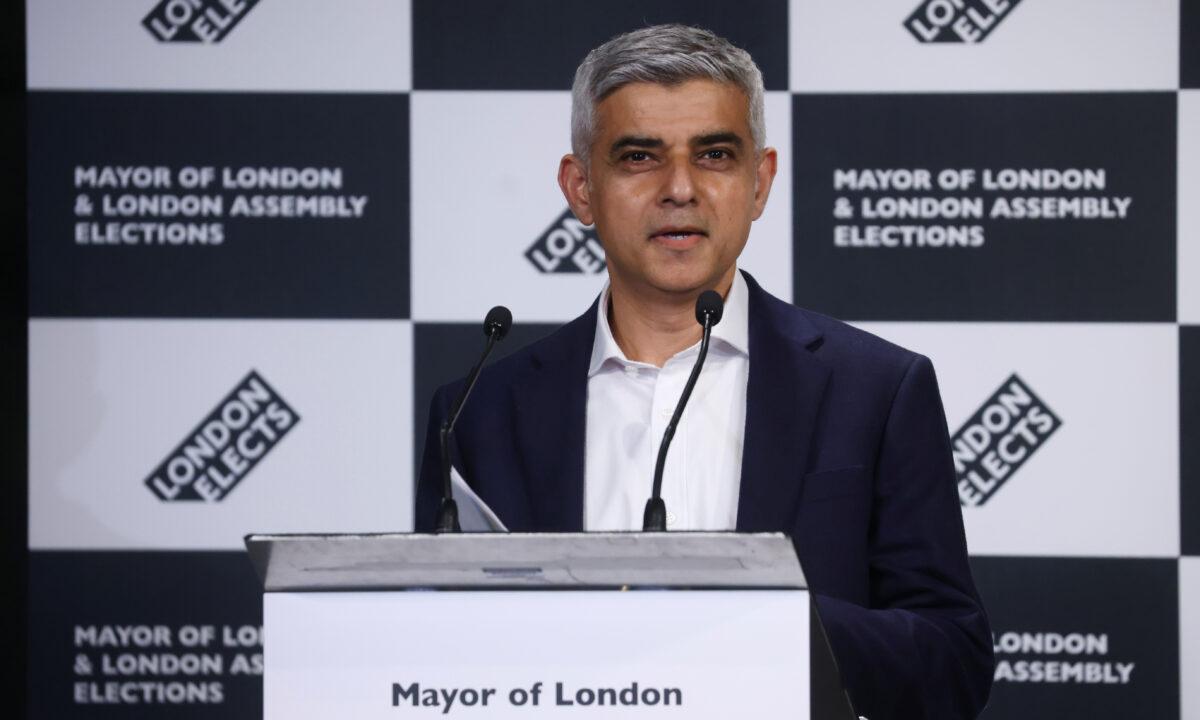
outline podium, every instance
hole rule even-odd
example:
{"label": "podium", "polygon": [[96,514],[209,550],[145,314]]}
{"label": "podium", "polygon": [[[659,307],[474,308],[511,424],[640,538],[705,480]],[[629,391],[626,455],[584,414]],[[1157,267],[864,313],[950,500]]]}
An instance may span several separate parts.
{"label": "podium", "polygon": [[247,535],[246,546],[264,587],[264,720],[335,718],[585,718],[674,717],[691,719],[744,717],[853,719],[834,661],[790,540],[782,534],[674,532],[664,533],[281,535]]}

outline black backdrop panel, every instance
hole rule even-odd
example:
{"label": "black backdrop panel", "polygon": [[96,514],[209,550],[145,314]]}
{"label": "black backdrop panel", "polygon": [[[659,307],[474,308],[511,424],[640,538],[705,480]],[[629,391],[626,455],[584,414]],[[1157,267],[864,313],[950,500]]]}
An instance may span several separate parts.
{"label": "black backdrop panel", "polygon": [[[1175,316],[1176,95],[1138,92],[1134,94],[798,95],[793,101],[795,302],[844,319],[905,320],[950,320],[1173,321]],[[1017,216],[1034,211],[1031,197],[1045,210],[1044,199],[1053,198],[1055,213],[1107,213],[1115,217],[1040,219]],[[946,168],[946,182],[956,182],[962,169],[974,172],[968,189],[945,189],[938,181]],[[895,175],[863,171],[928,170],[929,177]],[[979,218],[974,217],[962,199],[978,198]],[[898,198],[934,205],[932,218],[926,205],[906,206]],[[1100,171],[1089,176],[1070,177],[1067,171]],[[1045,188],[1074,182],[1075,189]],[[1039,190],[1028,189],[1029,182],[1042,182]]]}
{"label": "black backdrop panel", "polygon": [[[408,98],[404,95],[143,93],[37,93],[30,93],[30,311],[33,316],[404,318],[409,313]],[[187,168],[212,167],[214,176],[196,187],[186,188]],[[105,173],[105,168],[150,167],[149,171]],[[212,202],[180,198],[216,198],[220,212],[213,215]]]}
{"label": "black backdrop panel", "polygon": [[1180,460],[1181,482],[1181,514],[1182,550],[1185,555],[1200,555],[1200,326],[1181,326],[1180,331],[1180,421],[1181,453]]}
{"label": "black backdrop panel", "polygon": [[984,718],[1124,720],[1128,718],[1177,717],[1179,703],[1178,582],[1177,560],[1076,558],[976,557],[970,561],[990,618],[996,650],[996,680]]}
{"label": "black backdrop panel", "polygon": [[1181,62],[1180,72],[1181,88],[1200,88],[1200,3],[1195,0],[1181,0],[1180,20],[1181,24],[1180,40]]}
{"label": "black backdrop panel", "polygon": [[733,11],[729,3],[718,0],[618,0],[602,3],[582,3],[553,0],[413,0],[413,81],[415,89],[472,89],[567,90],[571,85],[575,69],[588,51],[613,36],[640,26],[677,22],[709,28],[750,53],[760,67],[768,90],[788,90],[788,8],[786,0],[741,0]]}
{"label": "black backdrop panel", "polygon": [[30,718],[120,717],[125,718],[262,718],[261,652],[261,587],[246,554],[239,552],[37,552],[30,555]]}

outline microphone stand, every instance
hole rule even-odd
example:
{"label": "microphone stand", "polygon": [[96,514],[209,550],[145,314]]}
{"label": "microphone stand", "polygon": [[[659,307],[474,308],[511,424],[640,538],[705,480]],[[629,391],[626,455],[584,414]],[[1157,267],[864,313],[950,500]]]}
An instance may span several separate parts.
{"label": "microphone stand", "polygon": [[710,290],[703,293],[698,297],[696,315],[703,328],[701,342],[698,356],[671,419],[666,427],[657,457],[652,489],[652,495],[645,507],[643,521],[643,532],[665,532],[667,527],[665,502],[661,499],[661,489],[666,455],[682,414],[696,383],[707,354],[713,326],[721,319],[723,300],[715,291]]}
{"label": "microphone stand", "polygon": [[485,320],[484,331],[487,336],[487,341],[484,352],[467,377],[464,388],[456,400],[440,429],[440,437],[442,481],[442,498],[435,525],[435,533],[461,533],[457,504],[453,497],[451,473],[452,467],[449,443],[454,426],[469,395],[472,390],[487,359],[497,342],[503,338],[511,325],[511,313],[505,308],[499,306],[491,310]]}

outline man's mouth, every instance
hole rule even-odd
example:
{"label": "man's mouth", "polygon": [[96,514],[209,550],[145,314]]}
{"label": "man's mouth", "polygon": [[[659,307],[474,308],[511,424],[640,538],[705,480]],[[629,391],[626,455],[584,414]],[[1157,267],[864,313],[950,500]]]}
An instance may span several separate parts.
{"label": "man's mouth", "polygon": [[674,249],[685,249],[698,243],[707,234],[696,228],[682,227],[680,228],[666,228],[658,231],[651,235],[651,240],[662,244]]}

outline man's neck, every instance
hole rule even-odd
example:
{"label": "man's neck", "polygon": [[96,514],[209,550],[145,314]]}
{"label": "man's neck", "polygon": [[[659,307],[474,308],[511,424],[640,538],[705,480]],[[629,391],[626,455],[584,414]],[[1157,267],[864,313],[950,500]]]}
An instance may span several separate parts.
{"label": "man's neck", "polygon": [[[695,303],[699,293],[682,296],[653,292],[643,293],[634,292],[616,281],[610,279],[608,318],[613,338],[629,360],[647,363],[660,368],[674,355],[698,342],[702,334],[702,329],[696,320]],[[713,289],[725,297],[729,294],[735,270],[731,270]]]}

